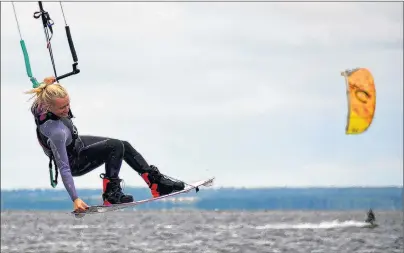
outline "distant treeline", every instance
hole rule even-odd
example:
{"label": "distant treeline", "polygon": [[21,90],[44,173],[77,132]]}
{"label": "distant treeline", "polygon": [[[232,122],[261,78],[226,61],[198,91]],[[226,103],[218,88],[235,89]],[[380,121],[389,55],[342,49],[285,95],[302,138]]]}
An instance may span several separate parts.
{"label": "distant treeline", "polygon": [[[364,210],[371,208],[382,210],[403,210],[403,188],[398,187],[362,188],[350,187],[352,188],[263,188],[259,189],[237,188],[222,188],[210,189],[203,188],[197,193],[194,192],[187,194],[178,195],[178,197],[195,197],[194,201],[156,201],[146,204],[137,206],[137,209],[162,209],[181,208],[211,210],[359,210]],[[65,190],[51,190],[19,190],[1,191],[1,210],[71,210],[72,204]],[[100,190],[79,189],[78,191],[81,198],[89,205],[101,204],[101,194]],[[150,198],[150,191],[146,188],[127,188],[124,190],[132,195],[138,200]]]}

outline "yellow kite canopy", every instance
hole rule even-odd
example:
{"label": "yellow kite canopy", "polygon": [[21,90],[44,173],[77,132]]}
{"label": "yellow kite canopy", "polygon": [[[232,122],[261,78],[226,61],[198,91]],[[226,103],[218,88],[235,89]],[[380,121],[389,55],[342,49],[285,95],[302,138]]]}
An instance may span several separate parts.
{"label": "yellow kite canopy", "polygon": [[368,129],[372,122],[374,116],[376,104],[376,91],[373,77],[369,70],[362,68],[359,68],[351,70],[346,70],[340,74],[345,77],[347,87],[348,107],[348,116],[346,128],[346,134],[359,134],[364,132]]}

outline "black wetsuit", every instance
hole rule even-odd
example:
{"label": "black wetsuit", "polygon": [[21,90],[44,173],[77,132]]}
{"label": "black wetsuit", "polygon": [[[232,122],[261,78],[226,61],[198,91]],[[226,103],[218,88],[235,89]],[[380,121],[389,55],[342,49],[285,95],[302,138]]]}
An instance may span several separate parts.
{"label": "black wetsuit", "polygon": [[34,109],[32,111],[36,119],[38,126],[38,137],[43,145],[43,149],[48,156],[53,156],[62,178],[65,187],[73,201],[78,197],[72,176],[81,176],[95,169],[105,163],[105,173],[107,177],[118,177],[123,160],[132,168],[140,174],[150,171],[150,167],[143,157],[126,141],[105,137],[78,135],[77,130],[74,126],[71,118],[58,118],[51,113],[43,114]]}
{"label": "black wetsuit", "polygon": [[366,220],[366,222],[373,223],[375,220],[375,216],[373,212],[371,210],[369,213],[368,211],[368,216]]}

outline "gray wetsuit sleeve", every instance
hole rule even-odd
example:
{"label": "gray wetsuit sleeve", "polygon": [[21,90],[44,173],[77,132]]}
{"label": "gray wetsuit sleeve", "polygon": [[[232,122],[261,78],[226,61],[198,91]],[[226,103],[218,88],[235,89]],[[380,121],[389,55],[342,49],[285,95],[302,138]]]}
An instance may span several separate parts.
{"label": "gray wetsuit sleeve", "polygon": [[42,125],[41,124],[40,130],[48,139],[48,144],[51,148],[64,185],[73,202],[78,197],[71,172],[67,153],[66,146],[70,144],[72,140],[70,131],[62,122],[58,121],[49,120]]}

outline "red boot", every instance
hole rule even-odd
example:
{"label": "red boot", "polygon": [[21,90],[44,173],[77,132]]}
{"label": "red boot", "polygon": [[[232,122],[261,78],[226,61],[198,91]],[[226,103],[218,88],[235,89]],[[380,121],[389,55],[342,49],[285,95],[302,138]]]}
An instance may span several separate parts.
{"label": "red boot", "polygon": [[133,202],[134,200],[133,196],[128,194],[124,194],[120,185],[120,184],[122,180],[118,178],[109,178],[104,175],[106,174],[101,174],[100,176],[103,180],[103,192],[102,197],[104,202],[103,204],[107,206],[113,204],[117,204]]}
{"label": "red boot", "polygon": [[[108,182],[109,184],[109,179],[104,177],[102,177],[103,180],[103,190],[102,195],[104,195],[106,191],[107,187]],[[108,206],[109,206],[112,204],[108,202],[109,201],[103,198],[104,199],[103,204],[103,205]],[[101,178],[101,175],[105,175],[103,174],[100,175]]]}
{"label": "red boot", "polygon": [[141,176],[150,188],[152,195],[154,198],[166,195],[174,192],[183,190],[185,188],[185,184],[183,182],[179,181],[175,181],[161,174],[156,166],[152,165],[150,165],[150,169],[149,171],[142,174],[141,175]]}

